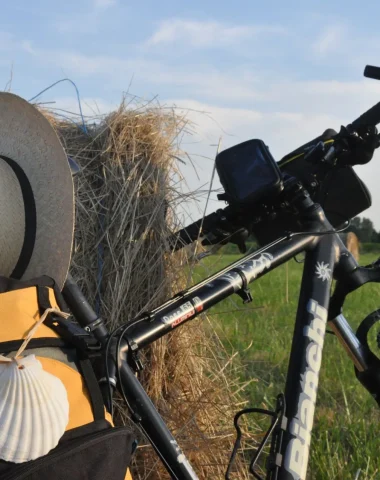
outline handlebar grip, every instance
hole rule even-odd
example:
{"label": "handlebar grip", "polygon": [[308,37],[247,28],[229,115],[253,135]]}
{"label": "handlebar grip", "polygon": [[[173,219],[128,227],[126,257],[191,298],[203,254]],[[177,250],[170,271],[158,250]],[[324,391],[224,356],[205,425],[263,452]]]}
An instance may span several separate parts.
{"label": "handlebar grip", "polygon": [[80,324],[84,327],[90,324],[97,319],[97,315],[90,305],[72,276],[68,274],[62,293],[63,293],[64,298],[73,314]]}
{"label": "handlebar grip", "polygon": [[380,102],[379,102],[364,113],[354,121],[350,124],[355,128],[357,128],[363,126],[374,126],[380,123]]}
{"label": "handlebar grip", "polygon": [[380,80],[380,67],[373,66],[369,65],[368,64],[365,68],[364,72],[364,76],[371,79]]}
{"label": "handlebar grip", "polygon": [[62,293],[65,300],[74,316],[82,328],[90,327],[94,332],[94,336],[102,343],[106,341],[108,337],[108,333],[107,329],[101,320],[95,312],[83,294],[81,290],[71,275],[68,274]]}

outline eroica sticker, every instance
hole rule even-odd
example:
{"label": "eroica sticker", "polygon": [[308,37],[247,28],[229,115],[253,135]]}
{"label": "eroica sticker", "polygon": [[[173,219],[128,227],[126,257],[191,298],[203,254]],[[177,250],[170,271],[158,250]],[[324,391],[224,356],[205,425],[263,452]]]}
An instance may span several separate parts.
{"label": "eroica sticker", "polygon": [[196,311],[192,303],[188,301],[172,313],[167,315],[162,318],[162,321],[166,324],[170,324],[173,328],[191,317],[195,315]]}

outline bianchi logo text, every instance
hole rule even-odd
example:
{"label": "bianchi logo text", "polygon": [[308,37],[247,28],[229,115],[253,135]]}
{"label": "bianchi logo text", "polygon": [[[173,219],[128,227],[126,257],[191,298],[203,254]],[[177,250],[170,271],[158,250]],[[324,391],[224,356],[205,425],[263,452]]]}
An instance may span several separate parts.
{"label": "bianchi logo text", "polygon": [[307,307],[308,312],[312,313],[314,318],[311,322],[310,326],[304,328],[304,335],[310,339],[306,352],[306,368],[305,372],[301,377],[301,386],[302,390],[298,405],[297,413],[290,423],[290,433],[296,437],[290,441],[285,453],[284,464],[285,469],[297,480],[305,480],[309,454],[310,440],[313,422],[320,367],[321,365],[322,353],[327,317],[327,310],[321,306],[314,300],[310,300]]}

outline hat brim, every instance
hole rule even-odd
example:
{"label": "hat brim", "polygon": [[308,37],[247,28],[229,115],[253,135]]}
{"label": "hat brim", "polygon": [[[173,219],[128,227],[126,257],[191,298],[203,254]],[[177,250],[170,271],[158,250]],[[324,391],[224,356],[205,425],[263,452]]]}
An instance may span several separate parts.
{"label": "hat brim", "polygon": [[[8,93],[0,93],[0,161],[8,160],[8,164],[16,163],[27,179],[32,192],[33,198],[25,210],[26,217],[31,202],[35,211],[35,224],[31,230],[25,229],[25,238],[30,244],[26,246],[29,251],[24,265],[19,268],[17,274],[12,276],[27,280],[44,275],[48,275],[54,279],[61,289],[66,279],[70,263],[73,239],[74,225],[74,192],[72,176],[66,154],[55,131],[49,122],[37,108],[18,96]],[[6,192],[0,192],[2,204],[7,203]],[[1,240],[12,242],[12,238]]]}

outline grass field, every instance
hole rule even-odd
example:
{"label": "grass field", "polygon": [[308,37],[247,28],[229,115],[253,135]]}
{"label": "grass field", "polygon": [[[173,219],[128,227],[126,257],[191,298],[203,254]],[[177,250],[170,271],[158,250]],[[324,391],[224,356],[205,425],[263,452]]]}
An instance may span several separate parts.
{"label": "grass field", "polygon": [[[283,392],[303,265],[292,260],[251,285],[254,302],[244,306],[238,295],[226,300],[209,311],[212,320],[229,354],[239,353],[233,361],[240,363],[241,382],[248,382],[251,378],[256,379],[246,387],[244,393],[249,405],[264,408],[274,408],[277,393]],[[351,362],[335,336],[326,334],[313,434],[309,479],[322,479],[367,480],[380,479],[380,413],[375,402],[356,379]],[[363,318],[380,307],[380,285],[370,283],[348,297],[343,313],[355,329]],[[194,270],[193,279],[197,281],[238,259],[238,255],[208,256]],[[366,265],[379,256],[380,252],[360,256],[360,264]],[[288,304],[286,300],[287,269],[288,271]],[[265,424],[259,421],[263,428]]]}

